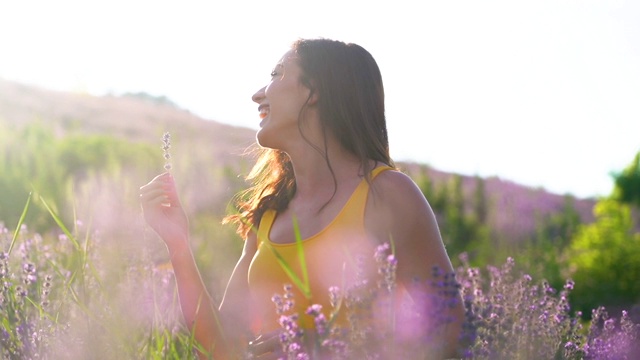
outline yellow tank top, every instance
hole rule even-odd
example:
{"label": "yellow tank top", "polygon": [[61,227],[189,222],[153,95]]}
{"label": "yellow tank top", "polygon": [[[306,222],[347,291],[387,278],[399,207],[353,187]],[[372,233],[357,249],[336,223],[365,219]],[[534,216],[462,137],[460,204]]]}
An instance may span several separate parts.
{"label": "yellow tank top", "polygon": [[[278,317],[272,298],[275,294],[284,295],[284,284],[291,284],[295,302],[294,311],[298,313],[300,326],[304,328],[313,327],[313,317],[304,313],[311,304],[321,304],[324,315],[328,317],[332,310],[329,298],[329,288],[334,286],[345,290],[354,280],[356,269],[369,273],[377,271],[370,266],[358,269],[356,265],[357,258],[362,256],[372,261],[375,248],[375,244],[367,238],[364,225],[364,213],[369,191],[369,183],[363,179],[336,217],[320,232],[306,239],[302,239],[300,243],[284,244],[275,243],[270,240],[269,234],[277,214],[274,210],[267,210],[262,217],[257,231],[258,247],[250,266],[248,274],[249,287],[255,304],[258,318],[253,330],[257,333],[266,333],[279,329]],[[299,279],[304,280],[299,253],[298,246],[302,248],[309,281],[310,297],[306,298],[284,269],[278,258],[289,266]],[[393,168],[386,166],[381,166],[372,171],[372,179],[382,172]],[[340,315],[337,323],[344,323]]]}

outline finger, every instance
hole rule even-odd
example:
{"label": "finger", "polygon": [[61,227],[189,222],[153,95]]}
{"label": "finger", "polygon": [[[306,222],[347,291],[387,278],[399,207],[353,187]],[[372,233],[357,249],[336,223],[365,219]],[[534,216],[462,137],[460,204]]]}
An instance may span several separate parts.
{"label": "finger", "polygon": [[[176,207],[180,208],[181,204],[173,178],[170,173],[164,173],[157,176],[147,184],[141,187],[140,188],[140,195],[141,201],[151,205],[159,202],[166,206]],[[155,199],[160,196],[161,200]]]}
{"label": "finger", "polygon": [[168,184],[172,182],[172,178],[169,173],[164,173],[155,177],[148,183],[140,187],[141,192],[145,189],[152,188],[157,186],[161,186],[164,184]]}
{"label": "finger", "polygon": [[152,205],[163,202],[169,202],[169,197],[166,191],[161,188],[156,189],[152,189],[144,192],[140,194],[140,201],[144,204]]}
{"label": "finger", "polygon": [[152,181],[168,181],[173,178],[171,174],[169,172],[165,172],[156,176]]}
{"label": "finger", "polygon": [[141,201],[141,205],[144,211],[149,211],[153,209],[159,208],[163,206],[168,206],[168,199],[165,197],[155,197],[150,199]]}
{"label": "finger", "polygon": [[152,181],[156,186],[160,186],[166,193],[168,201],[168,206],[180,208],[181,204],[180,199],[177,192],[177,188],[173,176],[169,173],[164,173],[159,175]]}
{"label": "finger", "polygon": [[144,198],[148,198],[163,195],[167,196],[169,191],[164,187],[162,186],[156,186],[152,187],[147,187],[143,190],[140,191],[140,196]]}
{"label": "finger", "polygon": [[181,204],[180,199],[175,189],[171,190],[168,190],[166,194],[168,203],[171,207],[181,208]]}

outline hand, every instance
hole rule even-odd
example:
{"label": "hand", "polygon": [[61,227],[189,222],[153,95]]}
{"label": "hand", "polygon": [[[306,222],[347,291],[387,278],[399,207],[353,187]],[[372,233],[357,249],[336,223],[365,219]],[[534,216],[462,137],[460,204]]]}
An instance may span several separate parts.
{"label": "hand", "polygon": [[268,360],[285,358],[280,340],[280,331],[274,331],[274,332],[258,336],[257,338],[249,342],[248,348],[249,352],[252,356],[251,359]]}
{"label": "hand", "polygon": [[188,220],[178,197],[174,179],[170,173],[164,173],[157,176],[147,184],[140,188],[140,198],[145,220],[152,228],[165,242],[170,249],[177,245],[184,245],[188,239]]}

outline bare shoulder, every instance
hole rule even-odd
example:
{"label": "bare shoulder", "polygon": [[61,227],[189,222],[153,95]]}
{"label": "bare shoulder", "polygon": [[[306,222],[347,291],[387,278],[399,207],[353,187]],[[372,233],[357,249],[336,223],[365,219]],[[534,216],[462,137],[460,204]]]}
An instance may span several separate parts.
{"label": "bare shoulder", "polygon": [[[396,276],[397,288],[406,290],[409,296],[399,299],[413,303],[414,299],[426,299],[425,294],[441,295],[433,292],[438,289],[427,286],[433,279],[433,269],[437,268],[449,274],[454,270],[441,237],[435,215],[419,186],[407,175],[399,171],[383,171],[372,182],[365,214],[365,225],[371,238],[379,243],[392,242],[397,263]],[[446,335],[450,344],[456,344],[464,314],[461,298],[458,302],[448,302],[456,306],[441,310],[455,319],[455,326],[446,326]]]}
{"label": "bare shoulder", "polygon": [[435,215],[423,193],[414,181],[407,175],[398,171],[384,171],[377,176],[372,183],[365,214],[365,225],[369,235],[379,243],[386,242],[394,243],[399,266],[397,275],[399,280],[406,283],[415,278],[427,279],[433,266],[437,266],[450,272],[452,268],[442,241]]}
{"label": "bare shoulder", "polygon": [[388,170],[381,173],[372,181],[370,196],[373,204],[376,208],[381,207],[389,209],[393,211],[407,211],[424,209],[428,204],[422,192],[414,181],[406,174],[400,171],[394,170]]}
{"label": "bare shoulder", "polygon": [[413,180],[407,175],[399,171],[391,170],[380,173],[372,182],[365,214],[365,225],[371,234],[394,234],[405,237],[414,236],[410,233],[426,232],[431,233],[438,230],[433,212],[422,192]]}

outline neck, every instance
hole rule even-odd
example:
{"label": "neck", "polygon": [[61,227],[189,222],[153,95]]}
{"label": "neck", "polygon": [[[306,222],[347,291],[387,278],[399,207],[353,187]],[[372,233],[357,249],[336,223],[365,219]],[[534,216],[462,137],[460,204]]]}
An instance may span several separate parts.
{"label": "neck", "polygon": [[355,180],[359,180],[363,174],[360,160],[355,156],[336,144],[328,144],[328,157],[331,168],[325,158],[319,151],[306,143],[298,149],[289,153],[292,163],[296,180],[296,198],[300,200],[331,197],[334,192],[344,184]]}
{"label": "neck", "polygon": [[286,151],[292,162],[296,184],[296,193],[293,200],[312,203],[318,201],[325,202],[332,198],[335,193],[361,179],[364,174],[361,162],[359,158],[345,149],[334,136],[327,132],[323,131],[316,109],[312,107],[305,113],[306,117],[302,131],[304,135],[292,137],[286,144]]}

